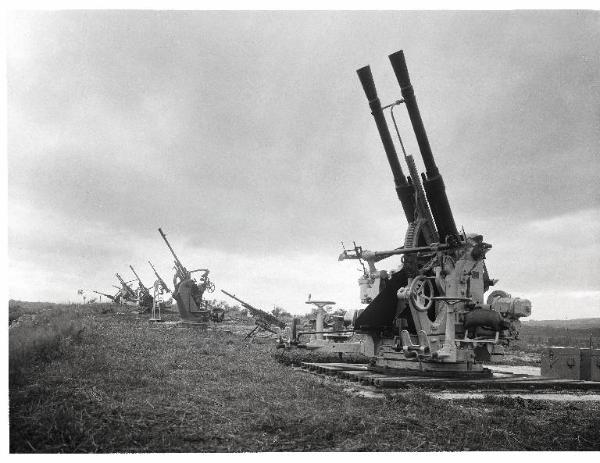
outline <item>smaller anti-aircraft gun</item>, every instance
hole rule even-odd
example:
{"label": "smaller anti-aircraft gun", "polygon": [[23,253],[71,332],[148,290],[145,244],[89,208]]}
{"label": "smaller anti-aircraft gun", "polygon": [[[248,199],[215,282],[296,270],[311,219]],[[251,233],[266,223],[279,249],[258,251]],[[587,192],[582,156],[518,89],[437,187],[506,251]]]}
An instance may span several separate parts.
{"label": "smaller anti-aircraft gun", "polygon": [[286,324],[273,315],[267,312],[252,306],[234,295],[224,290],[220,290],[225,294],[240,303],[243,307],[247,309],[254,319],[256,327],[246,335],[244,339],[250,338],[259,330],[267,331],[276,335],[280,335],[273,328],[273,326],[283,329],[286,327]]}
{"label": "smaller anti-aircraft gun", "polygon": [[142,282],[140,278],[131,264],[130,268],[134,274],[137,280],[138,284],[138,288],[137,292],[138,296],[138,304],[140,308],[140,313],[146,312],[152,309],[153,305],[153,297],[150,293],[150,290]]}
{"label": "smaller anti-aircraft gun", "polygon": [[133,280],[126,282],[123,279],[117,272],[115,275],[119,281],[121,285],[119,289],[121,301],[134,302],[138,302],[137,296],[135,292],[128,284],[136,280]]}
{"label": "smaller anti-aircraft gun", "polygon": [[[215,288],[214,283],[209,279],[208,275],[210,271],[204,268],[188,271],[177,256],[167,238],[165,234],[160,227],[158,230],[169,249],[174,259],[174,266],[175,274],[173,280],[174,291],[173,292],[173,298],[177,301],[177,306],[183,322],[194,324],[205,324],[212,320],[215,322],[223,322],[225,313],[223,309],[219,308],[211,308],[208,303],[203,297],[205,291],[212,293]],[[197,272],[202,272],[198,282],[191,275]]]}

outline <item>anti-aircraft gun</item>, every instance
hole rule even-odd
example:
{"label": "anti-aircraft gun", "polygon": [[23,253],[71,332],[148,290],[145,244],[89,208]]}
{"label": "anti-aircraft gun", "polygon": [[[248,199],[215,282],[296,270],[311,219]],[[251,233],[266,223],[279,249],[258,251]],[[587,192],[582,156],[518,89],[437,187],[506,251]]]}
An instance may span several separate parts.
{"label": "anti-aircraft gun", "polygon": [[278,334],[273,328],[273,326],[283,329],[286,327],[286,324],[273,315],[268,313],[249,304],[224,290],[220,290],[225,294],[237,301],[245,308],[247,309],[254,319],[256,327],[246,335],[244,339],[252,337],[257,330],[263,330],[278,335]]}
{"label": "anti-aircraft gun", "polygon": [[[174,266],[175,274],[173,280],[174,291],[173,296],[177,303],[178,310],[183,321],[187,323],[198,324],[203,324],[207,323],[211,320],[215,322],[223,322],[225,313],[223,309],[217,308],[211,308],[206,300],[203,300],[204,291],[211,293],[215,290],[215,284],[208,279],[209,269],[199,269],[188,271],[183,265],[177,256],[166,237],[165,234],[160,227],[158,230],[169,249],[174,259]],[[198,283],[191,275],[197,272],[202,272]]]}
{"label": "anti-aircraft gun", "polygon": [[[399,51],[389,56],[403,98],[382,108],[369,66],[362,67],[357,72],[377,127],[394,179],[396,191],[408,223],[403,246],[387,251],[367,251],[355,245],[353,250],[344,250],[338,260],[357,259],[368,262],[368,272],[363,264],[364,275],[359,279],[361,302],[369,304],[356,319],[355,330],[368,336],[370,344],[367,354],[373,356],[376,369],[390,369],[436,374],[489,376],[490,370],[483,368],[482,362],[499,359],[509,341],[518,337],[519,318],[531,315],[531,301],[512,297],[503,291],[493,291],[484,302],[484,293],[498,281],[489,278],[485,262],[486,254],[492,246],[484,242],[482,235],[457,230],[441,175],[434,159],[410,80],[403,52]],[[419,175],[414,159],[406,153],[393,110],[405,104],[427,173]],[[384,113],[384,109],[389,109],[409,173],[406,177],[402,170]],[[395,272],[378,271],[374,264],[393,255],[403,255],[403,265]]]}
{"label": "anti-aircraft gun", "polygon": [[137,289],[138,304],[140,308],[140,312],[143,313],[148,311],[152,309],[154,299],[150,292],[149,288],[144,285],[132,265],[129,265],[130,268],[134,274],[138,282],[138,291]]}
{"label": "anti-aircraft gun", "polygon": [[119,289],[120,297],[121,301],[134,302],[138,302],[137,296],[135,292],[129,285],[133,280],[126,282],[123,279],[117,272],[115,275],[119,281],[121,285]]}

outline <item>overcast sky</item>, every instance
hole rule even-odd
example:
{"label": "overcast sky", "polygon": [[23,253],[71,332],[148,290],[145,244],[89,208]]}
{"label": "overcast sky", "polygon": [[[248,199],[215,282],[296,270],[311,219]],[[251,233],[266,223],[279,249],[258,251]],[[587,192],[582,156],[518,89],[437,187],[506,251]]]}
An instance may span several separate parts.
{"label": "overcast sky", "polygon": [[[407,224],[395,194],[392,176],[355,69],[370,63],[382,102],[392,102],[401,95],[387,56],[403,48],[428,135],[459,227],[482,234],[494,246],[486,261],[492,278],[501,280],[496,288],[533,301],[533,319],[600,317],[600,72],[600,13],[591,11],[501,12],[271,12],[57,11],[9,13],[7,45],[8,99],[9,296],[18,300],[76,301],[78,288],[112,292],[115,271],[129,279],[131,263],[148,286],[153,280],[148,258],[170,282],[173,262],[156,229],[162,226],[187,268],[209,267],[220,300],[223,288],[268,311],[276,304],[295,314],[306,311],[305,297],[327,298],[348,309],[360,308],[356,261],[337,262],[341,241],[377,251],[402,245]],[[422,164],[406,113],[400,112],[399,124],[409,151]],[[380,268],[395,268],[399,260],[381,261]]]}

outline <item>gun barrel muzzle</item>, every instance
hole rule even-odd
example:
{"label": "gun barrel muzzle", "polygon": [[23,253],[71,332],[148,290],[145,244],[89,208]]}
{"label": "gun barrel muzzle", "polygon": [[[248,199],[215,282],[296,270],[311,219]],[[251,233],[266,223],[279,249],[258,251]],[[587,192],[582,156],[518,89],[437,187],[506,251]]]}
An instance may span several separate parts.
{"label": "gun barrel muzzle", "polygon": [[436,224],[440,238],[443,242],[448,235],[457,235],[458,233],[445,189],[443,179],[435,162],[424,125],[421,117],[416,98],[410,79],[403,51],[401,50],[390,55],[389,58],[401,90],[413,129],[426,170],[427,177],[423,182],[424,187],[434,220]]}
{"label": "gun barrel muzzle", "polygon": [[403,51],[401,50],[388,56],[401,89],[402,98],[404,98],[407,109],[426,169],[428,178],[439,174],[431,149],[425,128],[420,113],[408,71]]}
{"label": "gun barrel muzzle", "polygon": [[380,136],[394,179],[395,186],[398,197],[401,203],[408,222],[413,222],[415,213],[414,206],[414,190],[411,184],[407,180],[402,170],[397,154],[383,111],[380,101],[378,97],[370,66],[365,66],[357,70],[358,76],[366,96]]}

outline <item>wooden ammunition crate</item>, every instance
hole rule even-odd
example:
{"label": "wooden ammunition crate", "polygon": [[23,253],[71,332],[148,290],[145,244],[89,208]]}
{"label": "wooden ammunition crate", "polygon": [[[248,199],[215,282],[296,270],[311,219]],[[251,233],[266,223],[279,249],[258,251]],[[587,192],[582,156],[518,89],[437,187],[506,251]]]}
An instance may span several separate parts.
{"label": "wooden ammunition crate", "polygon": [[581,372],[580,379],[590,381],[596,381],[600,382],[600,349],[582,348],[580,352]]}
{"label": "wooden ammunition crate", "polygon": [[542,353],[541,360],[541,376],[551,378],[572,379],[577,380],[581,379],[581,355],[580,348],[576,347],[550,347]]}

